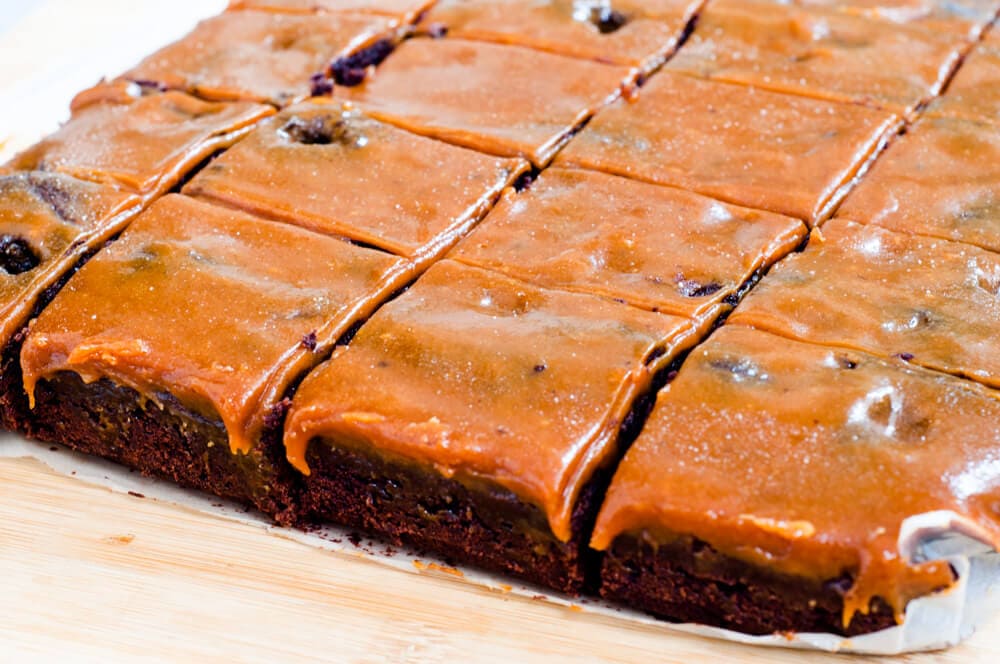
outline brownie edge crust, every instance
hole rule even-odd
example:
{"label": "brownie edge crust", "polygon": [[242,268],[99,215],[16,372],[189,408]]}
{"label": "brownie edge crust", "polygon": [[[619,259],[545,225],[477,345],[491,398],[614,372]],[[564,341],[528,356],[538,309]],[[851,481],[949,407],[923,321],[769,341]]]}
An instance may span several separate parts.
{"label": "brownie edge crust", "polygon": [[158,395],[156,400],[145,398],[133,389],[118,385],[105,378],[87,385],[76,373],[62,372],[36,385],[34,410],[17,414],[16,429],[37,440],[62,444],[82,453],[98,456],[140,471],[145,475],[160,478],[257,508],[283,525],[295,525],[300,522],[296,496],[298,481],[284,460],[279,429],[266,431],[257,446],[247,454],[231,452],[227,432],[221,420],[190,411],[168,394]]}
{"label": "brownie edge crust", "polygon": [[643,536],[624,535],[617,538],[603,557],[600,594],[604,598],[671,622],[697,623],[757,635],[786,632],[835,634],[852,637],[894,627],[897,623],[891,607],[879,598],[873,598],[868,614],[856,613],[847,627],[843,623],[844,596],[854,583],[851,576],[821,581],[772,572],[718,552],[706,543],[690,536],[677,536],[655,541]]}
{"label": "brownie edge crust", "polygon": [[373,533],[397,545],[405,545],[440,556],[450,564],[465,564],[509,575],[576,596],[588,590],[588,550],[584,543],[599,505],[600,494],[607,481],[608,472],[599,470],[582,490],[572,515],[572,538],[564,543],[552,534],[545,514],[534,505],[520,500],[512,492],[484,480],[447,478],[417,463],[354,445],[342,445],[325,437],[312,440],[307,456],[311,474],[305,478],[302,499],[303,514],[313,522],[328,522]]}

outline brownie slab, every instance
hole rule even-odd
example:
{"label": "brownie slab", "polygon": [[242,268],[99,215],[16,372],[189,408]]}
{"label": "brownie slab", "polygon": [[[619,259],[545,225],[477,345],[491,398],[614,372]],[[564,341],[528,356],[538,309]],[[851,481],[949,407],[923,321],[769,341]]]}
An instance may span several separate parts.
{"label": "brownie slab", "polygon": [[441,0],[427,14],[422,23],[428,29],[445,29],[450,37],[518,45],[569,56],[625,66],[639,67],[646,73],[661,65],[678,44],[686,28],[704,0],[656,0],[652,2],[628,0],[611,3],[548,0]]}
{"label": "brownie slab", "polygon": [[144,94],[139,87],[131,84],[118,83],[101,85],[79,95],[75,101],[71,119],[56,132],[12,159],[6,166],[15,171],[45,170],[61,172],[85,180],[115,184],[151,200],[172,188],[190,171],[218,151],[231,145],[248,132],[256,122],[274,113],[272,107],[248,102],[228,104],[204,102],[180,92],[173,91],[160,94]]}
{"label": "brownie slab", "polygon": [[208,100],[245,100],[271,103],[282,106],[311,96],[311,76],[326,70],[332,60],[359,52],[381,40],[396,41],[394,25],[389,19],[351,13],[299,15],[252,11],[231,11],[203,21],[187,36],[153,54],[123,75],[125,79],[164,89],[180,90]]}
{"label": "brownie slab", "polygon": [[893,232],[877,227],[834,219],[813,235],[807,250],[780,263],[731,316],[730,323],[766,329],[786,337],[869,352],[885,357],[896,357],[924,367],[964,377],[995,387],[1000,385],[1000,256],[971,245]]}
{"label": "brownie slab", "polygon": [[679,317],[656,314],[591,296],[542,289],[495,273],[445,260],[432,267],[409,291],[376,312],[347,347],[338,348],[330,361],[308,376],[296,394],[284,429],[288,460],[305,475],[303,506],[318,518],[369,530],[443,555],[574,593],[583,588],[582,540],[588,524],[580,502],[587,503],[614,455],[620,428],[626,426],[636,400],[648,389],[654,374],[697,341],[705,327]]}
{"label": "brownie slab", "polygon": [[959,117],[1000,125],[1000,35],[995,28],[986,38],[971,51],[949,85],[946,94],[935,100],[928,108],[928,114]]}
{"label": "brownie slab", "polygon": [[24,328],[86,255],[122,229],[139,210],[139,197],[111,187],[77,180],[57,173],[29,172],[0,178],[0,355],[0,426],[9,430],[17,417],[27,409],[27,401],[22,388],[18,357]]}
{"label": "brownie slab", "polygon": [[969,534],[993,545],[1000,540],[1000,520],[992,507],[999,496],[995,474],[995,442],[1000,434],[1000,402],[995,393],[976,384],[862,353],[790,341],[760,331],[726,325],[690,355],[674,381],[661,392],[646,427],[626,455],[612,481],[595,527],[593,545],[604,552],[602,594],[673,620],[692,620],[758,634],[785,630],[857,634],[888,626],[903,618],[908,601],[951,586],[954,576],[947,562],[910,560],[899,533],[906,518],[940,510],[950,511]]}
{"label": "brownie slab", "polygon": [[524,192],[509,190],[487,218],[449,255],[454,259],[507,274],[541,286],[594,294],[617,299],[642,308],[696,318],[717,314],[719,305],[730,306],[749,282],[804,241],[807,230],[800,220],[724,204],[697,194],[585,170],[549,168]]}
{"label": "brownie slab", "polygon": [[718,80],[842,102],[867,104],[905,115],[940,92],[962,55],[964,41],[956,35],[931,33],[832,10],[781,5],[767,0],[721,0],[711,3],[700,13],[696,29],[679,52],[668,62],[667,70]]}
{"label": "brownie slab", "polygon": [[899,124],[896,115],[855,105],[846,105],[693,78],[662,71],[639,90],[635,99],[621,99],[600,113],[560,153],[555,164],[581,166],[651,182],[688,189],[734,204],[790,215],[812,223],[823,220],[844,195],[845,187],[870,161]]}
{"label": "brownie slab", "polygon": [[414,132],[481,151],[504,156],[523,156],[539,167],[545,166],[572,133],[601,107],[618,97],[631,70],[523,48],[455,39],[416,38],[406,42],[361,85],[336,91],[339,96],[355,101],[371,116]]}
{"label": "brownie slab", "polygon": [[186,194],[215,201],[253,213],[377,247],[410,258],[422,264],[435,259],[475,224],[486,212],[505,188],[530,167],[524,160],[493,157],[416,135],[370,118],[357,109],[337,103],[313,101],[296,106],[271,119],[207,167],[184,188]]}
{"label": "brownie slab", "polygon": [[398,18],[405,22],[413,22],[427,9],[434,4],[434,0],[232,0],[229,6],[230,10],[245,9],[253,9],[287,13],[362,12],[381,14]]}
{"label": "brownie slab", "polygon": [[864,223],[877,225],[896,231],[926,235],[970,243],[995,251],[1000,251],[1000,132],[995,126],[947,117],[924,117],[908,129],[907,133],[893,142],[838,210],[837,217]]}
{"label": "brownie slab", "polygon": [[[222,468],[214,470],[244,491],[241,497],[275,516],[290,505],[274,505],[257,489],[261,476],[273,477],[278,470],[265,463],[271,452],[265,440],[280,423],[282,401],[289,386],[301,374],[322,361],[337,340],[409,278],[409,266],[402,260],[290,226],[266,221],[176,195],[166,196],[141,215],[120,238],[86,264],[37,319],[24,343],[21,357],[25,388],[35,408],[23,429],[35,437],[71,444],[87,441],[86,451],[129,463],[141,470],[203,488],[202,466],[190,466],[191,476],[177,470],[178,456],[200,458],[200,448],[223,447],[234,466],[248,468],[247,474],[232,478]],[[126,415],[129,401],[142,414],[134,428]],[[66,431],[66,420],[83,429]]]}

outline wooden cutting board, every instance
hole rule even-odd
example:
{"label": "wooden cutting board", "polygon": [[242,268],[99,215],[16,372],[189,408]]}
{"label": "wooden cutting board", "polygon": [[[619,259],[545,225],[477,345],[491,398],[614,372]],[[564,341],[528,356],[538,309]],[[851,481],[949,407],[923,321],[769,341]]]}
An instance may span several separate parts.
{"label": "wooden cutting board", "polygon": [[[261,527],[236,523],[168,504],[112,492],[53,472],[37,461],[0,459],[0,661],[303,661],[318,658],[336,661],[529,661],[713,662],[844,661],[844,657],[749,647],[670,632],[474,586],[442,572],[397,571],[355,555],[324,552],[264,531]],[[58,124],[73,93],[128,66],[160,45],[184,33],[199,18],[222,9],[223,0],[3,0],[0,11],[0,162]],[[947,652],[898,658],[893,661],[962,663],[1000,660],[1000,616],[968,642]]]}

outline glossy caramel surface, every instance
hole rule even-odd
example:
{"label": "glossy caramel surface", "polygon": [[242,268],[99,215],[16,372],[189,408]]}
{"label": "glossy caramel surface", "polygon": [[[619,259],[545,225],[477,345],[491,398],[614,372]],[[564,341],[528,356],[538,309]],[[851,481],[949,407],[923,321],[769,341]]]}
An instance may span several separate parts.
{"label": "glossy caramel surface", "polygon": [[838,210],[837,217],[881,226],[892,230],[926,235],[971,243],[995,251],[1000,251],[1000,128],[991,125],[944,117],[925,117],[909,128],[907,134],[896,139]]}
{"label": "glossy caramel surface", "polygon": [[901,115],[913,111],[918,104],[938,94],[961,56],[963,41],[953,36],[889,25],[860,16],[835,11],[789,5],[778,6],[767,0],[719,0],[709,3],[700,14],[694,33],[667,65],[668,70],[778,91],[838,101],[859,103],[884,108]]}
{"label": "glossy caramel surface", "polygon": [[572,131],[606,103],[618,96],[629,69],[612,66],[516,47],[454,39],[415,38],[404,43],[360,86],[336,90],[339,97],[355,101],[372,116],[421,134],[485,152],[506,156],[524,156],[538,166],[545,166]]}
{"label": "glossy caramel surface", "polygon": [[574,0],[441,0],[428,13],[423,25],[445,27],[450,37],[520,45],[570,56],[614,64],[650,68],[659,65],[676,46],[686,26],[704,1],[698,0],[616,1],[610,4],[615,15],[600,14],[601,3]]}
{"label": "glossy caramel surface", "polygon": [[857,610],[865,612],[872,597],[881,596],[900,614],[910,599],[949,585],[953,578],[946,562],[910,563],[902,557],[898,543],[901,525],[908,517],[938,510],[954,511],[973,534],[995,547],[1000,541],[1000,475],[997,462],[997,442],[1000,438],[1000,403],[995,394],[969,382],[861,353],[796,342],[746,328],[726,325],[692,353],[674,381],[662,391],[646,427],[617,470],[597,523],[593,545],[604,550],[620,535],[662,540],[678,534],[690,534],[721,552],[787,574],[825,581],[851,574],[855,581],[845,595],[845,625]]}
{"label": "glossy caramel surface", "polygon": [[542,286],[590,293],[623,300],[638,307],[693,317],[705,316],[738,292],[754,274],[796,248],[805,238],[806,228],[799,220],[728,205],[692,193],[592,171],[552,168],[545,171],[525,192],[508,191],[499,204],[451,256],[461,261],[492,269]]}
{"label": "glossy caramel surface", "polygon": [[187,36],[153,54],[122,76],[126,79],[184,91],[208,100],[250,100],[284,105],[309,97],[311,75],[324,71],[334,57],[351,53],[371,44],[380,37],[391,36],[392,22],[387,19],[352,13],[324,14],[284,14],[254,11],[232,11],[203,21]]}
{"label": "glossy caramel surface", "polygon": [[[57,281],[80,260],[84,253],[120,230],[138,210],[140,200],[136,196],[110,187],[77,180],[57,173],[32,172],[0,177],[0,234],[4,255],[0,270],[0,348],[6,346],[32,313],[42,292]],[[20,261],[9,260],[7,255],[12,242],[23,248],[29,257]]]}
{"label": "glossy caramel surface", "polygon": [[254,9],[289,13],[293,12],[310,13],[356,11],[393,16],[406,21],[412,21],[434,4],[434,0],[231,0],[229,9]]}
{"label": "glossy caramel surface", "polygon": [[[949,32],[967,39],[975,39],[996,15],[997,7],[993,0],[791,0],[797,4],[834,9],[842,12],[904,25],[910,25],[930,32],[941,33]],[[783,3],[788,0],[776,0]]]}
{"label": "glossy caramel surface", "polygon": [[1000,35],[995,27],[985,40],[976,46],[966,58],[962,67],[956,74],[944,95],[932,103],[928,110],[928,115],[942,115],[959,117],[992,123],[995,128],[1000,125]]}
{"label": "glossy caramel surface", "polygon": [[729,323],[758,327],[795,339],[871,352],[886,357],[898,357],[918,365],[966,377],[1000,388],[1000,255],[973,246],[937,239],[891,232],[881,228],[834,220],[815,233],[807,250],[779,264],[732,315]]}
{"label": "glossy caramel surface", "polygon": [[529,166],[524,160],[498,158],[415,135],[366,116],[358,110],[337,103],[317,101],[298,105],[270,120],[207,167],[185,187],[185,192],[331,235],[338,235],[416,259],[431,259],[447,249],[486,212],[503,189]]}
{"label": "glossy caramel surface", "polygon": [[652,371],[698,340],[694,324],[684,319],[656,314],[594,297],[538,288],[494,273],[445,260],[435,265],[407,292],[378,311],[347,347],[339,348],[331,360],[309,376],[297,392],[286,423],[286,443],[289,461],[306,473],[306,449],[314,438],[367,447],[422,464],[447,477],[480,479],[503,487],[545,512],[555,536],[565,541],[571,536],[571,515],[576,497],[597,468],[615,454],[617,433],[634,399],[649,385]]}
{"label": "glossy caramel surface", "polygon": [[599,114],[559,154],[556,165],[578,165],[656,183],[685,188],[732,203],[793,216],[813,223],[824,218],[845,184],[849,182],[898,123],[896,115],[855,105],[844,105],[694,78],[665,71],[651,78],[633,99],[622,98]]}
{"label": "glossy caramel surface", "polygon": [[148,197],[155,197],[170,189],[191,169],[218,150],[230,145],[247,132],[253,124],[274,112],[271,107],[247,102],[229,104],[204,102],[180,92],[143,95],[138,86],[122,84],[100,86],[81,94],[74,103],[72,118],[56,132],[14,158],[7,166],[20,171],[35,170],[58,171],[86,180],[116,184]]}
{"label": "glossy caramel surface", "polygon": [[335,341],[357,321],[369,313],[408,276],[402,260],[283,224],[268,222],[177,195],[168,195],[141,214],[120,239],[92,259],[76,274],[36,321],[21,351],[25,385],[30,396],[37,382],[62,371],[73,371],[89,382],[105,378],[134,389],[155,402],[169,395],[194,411],[224,421],[234,451],[247,451],[263,428],[270,412],[294,378],[319,362]]}

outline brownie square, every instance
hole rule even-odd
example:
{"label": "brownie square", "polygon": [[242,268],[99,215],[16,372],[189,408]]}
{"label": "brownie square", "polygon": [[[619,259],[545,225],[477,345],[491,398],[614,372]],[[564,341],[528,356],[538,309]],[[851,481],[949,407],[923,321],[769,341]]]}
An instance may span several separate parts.
{"label": "brownie square", "polygon": [[583,588],[583,539],[594,490],[616,453],[619,430],[628,422],[634,404],[648,390],[654,373],[696,342],[703,330],[686,319],[656,314],[600,298],[539,288],[492,272],[445,260],[432,267],[410,290],[378,311],[329,362],[308,376],[296,394],[286,423],[285,438],[289,461],[305,474],[304,507],[318,518],[371,531],[466,562],[574,593]]}
{"label": "brownie square", "polygon": [[434,260],[484,215],[504,189],[530,166],[523,160],[497,158],[416,135],[378,121],[353,108],[330,102],[310,102],[295,106],[267,122],[203,170],[185,187],[185,193],[332,235],[338,235],[423,262]]}
{"label": "brownie square", "polygon": [[995,31],[983,41],[976,46],[966,58],[943,96],[935,100],[928,109],[928,115],[955,116],[1000,125],[1000,34]]}
{"label": "brownie square", "polygon": [[1000,132],[995,126],[946,117],[924,117],[893,143],[845,201],[837,213],[838,217],[880,226],[896,231],[928,235],[970,243],[995,251],[1000,251]]}
{"label": "brownie square", "polygon": [[363,12],[385,15],[395,17],[405,22],[413,22],[425,11],[434,4],[434,0],[232,0],[229,6],[230,10],[253,9],[285,13]]}
{"label": "brownie square", "polygon": [[899,541],[900,528],[907,518],[946,509],[973,536],[992,543],[1000,541],[1000,519],[993,507],[1000,496],[996,481],[996,440],[1000,439],[1000,403],[992,392],[976,384],[862,353],[786,340],[760,331],[727,325],[691,354],[675,380],[661,392],[647,425],[618,468],[597,521],[592,545],[604,551],[602,595],[672,620],[692,621],[760,634],[790,630],[850,635],[879,630],[901,620],[908,601],[949,587],[954,579],[948,562],[908,559],[909,545]]}
{"label": "brownie square", "polygon": [[842,102],[867,104],[905,115],[940,92],[961,57],[964,45],[961,37],[890,25],[865,17],[829,10],[782,5],[766,0],[719,0],[708,5],[701,13],[695,30],[684,46],[667,65],[668,70],[718,80]]}
{"label": "brownie square", "polygon": [[556,165],[576,165],[656,183],[688,189],[732,203],[797,217],[813,224],[824,219],[842,198],[849,182],[872,160],[888,137],[895,132],[900,120],[888,112],[852,105],[845,105],[661,72],[639,90],[635,99],[621,99],[597,115],[560,153]]}
{"label": "brownie square", "polygon": [[546,287],[589,293],[617,299],[641,308],[697,318],[717,314],[720,306],[733,306],[743,291],[772,264],[804,242],[807,230],[800,220],[729,205],[693,193],[591,171],[553,168],[546,170],[525,192],[509,191],[482,224],[450,254],[460,261],[494,270]]}
{"label": "brownie square", "polygon": [[970,40],[976,39],[997,14],[996,0],[950,0],[943,2],[939,0],[793,0],[799,5],[828,8],[865,17],[916,27],[931,32],[956,34]]}
{"label": "brownie square", "polygon": [[611,3],[554,0],[441,0],[428,14],[423,23],[430,30],[446,29],[448,36],[523,46],[574,57],[639,68],[646,73],[661,65],[678,44],[686,28],[704,0],[656,0],[652,2],[628,0]]}
{"label": "brownie square", "polygon": [[730,322],[756,327],[804,341],[857,349],[886,357],[896,357],[921,366],[1000,387],[1000,255],[969,245],[921,236],[896,233],[874,226],[865,226],[842,220],[833,220],[815,234],[805,252],[781,262],[731,316]]}
{"label": "brownie square", "polygon": [[39,316],[24,343],[21,356],[25,387],[34,409],[24,429],[36,438],[60,442],[190,486],[251,503],[282,520],[295,518],[287,482],[280,481],[276,436],[268,437],[280,423],[284,394],[293,381],[328,355],[334,343],[409,278],[409,266],[402,260],[288,225],[269,222],[177,195],[168,195],[139,216],[122,237],[87,263]]}
{"label": "brownie square", "polygon": [[355,54],[383,40],[393,43],[398,39],[391,20],[368,15],[347,13],[302,15],[252,11],[232,11],[203,21],[187,36],[155,53],[123,75],[126,79],[162,89],[181,90],[208,100],[246,100],[272,103],[281,106],[303,99],[311,95],[311,76],[325,70],[333,59]]}
{"label": "brownie square", "polygon": [[56,132],[13,158],[6,166],[17,171],[41,170],[62,172],[86,180],[116,184],[150,199],[157,197],[174,186],[191,170],[218,151],[231,145],[248,132],[257,121],[274,113],[271,107],[248,102],[230,104],[205,102],[180,92],[146,95],[135,85],[119,83],[99,86],[80,94],[75,101],[71,119]]}
{"label": "brownie square", "polygon": [[404,43],[370,78],[358,86],[337,93],[360,104],[369,115],[417,133],[500,156],[524,156],[540,167],[545,166],[575,130],[603,106],[620,96],[622,86],[630,71],[626,68],[600,64],[523,48],[463,40],[415,38]]}
{"label": "brownie square", "polygon": [[95,250],[110,237],[119,232],[139,210],[139,197],[111,187],[77,180],[57,173],[32,172],[0,177],[0,426],[8,430],[28,405],[22,388],[18,357],[24,328],[88,253]]}

